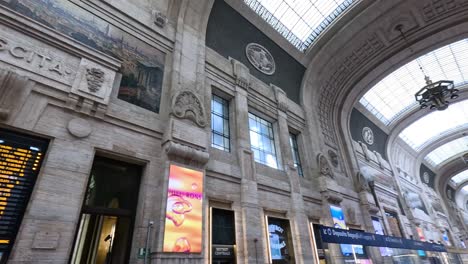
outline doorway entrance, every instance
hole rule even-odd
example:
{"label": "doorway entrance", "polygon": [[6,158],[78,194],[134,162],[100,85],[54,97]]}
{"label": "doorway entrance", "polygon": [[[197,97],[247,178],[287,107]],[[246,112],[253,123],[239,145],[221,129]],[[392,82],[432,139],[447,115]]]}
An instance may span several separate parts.
{"label": "doorway entrance", "polygon": [[130,252],[134,218],[137,202],[141,171],[141,167],[136,165],[97,156],[94,162],[89,181],[80,219],[80,223],[77,231],[71,263],[76,264],[113,264],[128,263],[129,253]]}

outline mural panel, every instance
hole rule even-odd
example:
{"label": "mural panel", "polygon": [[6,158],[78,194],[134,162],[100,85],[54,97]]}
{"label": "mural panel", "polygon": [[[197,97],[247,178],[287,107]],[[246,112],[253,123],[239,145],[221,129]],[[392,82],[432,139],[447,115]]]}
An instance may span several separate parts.
{"label": "mural panel", "polygon": [[120,60],[122,64],[120,71],[122,78],[118,94],[118,98],[151,111],[158,113],[160,103],[164,68],[165,54],[115,26],[81,8],[72,2],[65,0],[0,0],[0,4],[64,34],[88,46]]}

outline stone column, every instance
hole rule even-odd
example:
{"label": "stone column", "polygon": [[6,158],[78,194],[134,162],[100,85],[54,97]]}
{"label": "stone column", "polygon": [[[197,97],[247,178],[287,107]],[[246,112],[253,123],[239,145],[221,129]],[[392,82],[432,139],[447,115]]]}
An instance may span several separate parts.
{"label": "stone column", "polygon": [[289,140],[289,129],[287,119],[287,113],[288,109],[287,104],[287,97],[284,91],[278,87],[271,85],[274,90],[278,108],[277,117],[279,145],[283,160],[282,168],[283,168],[290,182],[291,194],[291,209],[288,213],[290,220],[291,229],[293,234],[293,240],[296,263],[313,263],[314,260],[310,234],[310,224],[306,214],[305,213],[303,197],[302,197],[300,185],[299,176],[295,167]]}
{"label": "stone column", "polygon": [[248,91],[250,84],[250,76],[248,68],[238,61],[231,59],[236,80],[236,86],[234,102],[235,112],[235,123],[237,139],[237,145],[235,149],[237,149],[239,164],[241,168],[242,179],[241,182],[241,219],[242,225],[235,228],[241,228],[242,237],[238,240],[238,263],[265,263],[269,260],[265,253],[267,249],[266,236],[262,223],[265,221],[263,211],[258,203],[257,186],[254,157],[250,147],[249,123],[248,118],[248,105],[247,101]]}

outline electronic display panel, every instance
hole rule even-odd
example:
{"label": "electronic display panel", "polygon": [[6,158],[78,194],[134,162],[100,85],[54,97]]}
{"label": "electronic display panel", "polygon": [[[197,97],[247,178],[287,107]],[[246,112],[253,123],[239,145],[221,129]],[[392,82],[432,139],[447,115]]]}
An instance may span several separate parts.
{"label": "electronic display panel", "polygon": [[294,263],[294,254],[291,236],[292,236],[290,228],[289,221],[285,219],[274,218],[272,217],[267,217],[268,233],[268,239],[270,251],[270,257],[273,264]]}
{"label": "electronic display panel", "polygon": [[[381,235],[385,235],[384,229],[379,219],[374,217],[371,217],[374,229],[376,234]],[[380,253],[381,251],[381,256],[392,256],[393,254],[393,250],[390,248],[383,247],[379,247]]]}
{"label": "electronic display panel", "polygon": [[43,160],[48,144],[47,140],[26,136],[6,130],[0,129],[0,263],[6,263],[22,220],[27,205]]}
{"label": "electronic display panel", "polygon": [[[341,207],[330,205],[330,210],[332,218],[334,223],[334,227],[337,228],[344,229],[348,229],[348,228],[345,221],[343,210]],[[341,244],[340,243],[340,248],[343,255],[346,256],[352,256],[354,251],[354,255],[360,256],[364,256],[365,254],[363,246],[359,245]]]}
{"label": "electronic display panel", "polygon": [[163,252],[191,253],[200,253],[202,250],[202,217],[203,210],[202,206],[203,196],[203,172],[174,165],[170,165],[167,201],[165,227]]}

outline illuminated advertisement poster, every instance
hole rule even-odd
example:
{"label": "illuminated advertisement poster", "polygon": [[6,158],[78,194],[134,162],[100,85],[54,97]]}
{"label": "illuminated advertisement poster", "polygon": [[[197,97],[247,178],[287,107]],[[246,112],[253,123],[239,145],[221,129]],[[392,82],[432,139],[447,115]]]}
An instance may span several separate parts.
{"label": "illuminated advertisement poster", "polygon": [[[345,222],[344,215],[342,208],[338,207],[339,206],[330,205],[330,210],[334,225],[335,228],[346,229],[348,229]],[[344,256],[352,256],[353,254],[353,245],[347,244],[340,244],[341,251]],[[363,250],[362,246],[354,246],[354,250],[356,254],[363,254]]]}
{"label": "illuminated advertisement poster", "polygon": [[451,246],[451,245],[448,235],[447,231],[444,231],[442,235],[443,239],[447,246]]}
{"label": "illuminated advertisement poster", "polygon": [[200,253],[202,249],[202,218],[203,172],[181,167],[175,165],[171,165],[169,175],[168,194],[166,211],[166,215],[163,252],[195,253]]}
{"label": "illuminated advertisement poster", "polygon": [[[383,227],[381,224],[380,220],[378,218],[372,217],[372,221],[374,229],[376,234],[381,235],[385,235]],[[391,248],[381,247],[379,248],[382,256],[392,256],[393,252]]]}
{"label": "illuminated advertisement poster", "polygon": [[[426,241],[423,230],[420,228],[418,227],[416,228],[420,241]],[[425,257],[426,255],[424,251],[422,250],[417,250],[418,255],[422,257]]]}
{"label": "illuminated advertisement poster", "polygon": [[273,264],[278,263],[289,263],[294,260],[291,240],[290,238],[291,234],[290,233],[289,224],[288,220],[274,218],[268,217],[268,229],[270,250],[270,254]]}

